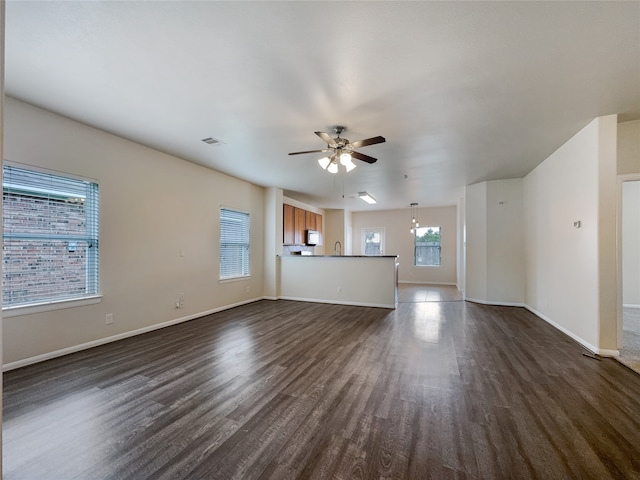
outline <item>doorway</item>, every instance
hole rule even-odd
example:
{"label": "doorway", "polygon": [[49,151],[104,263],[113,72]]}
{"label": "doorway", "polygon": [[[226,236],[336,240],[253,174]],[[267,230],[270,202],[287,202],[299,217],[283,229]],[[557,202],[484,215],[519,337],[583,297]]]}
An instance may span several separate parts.
{"label": "doorway", "polygon": [[622,327],[621,344],[619,360],[640,374],[640,180],[622,181],[621,244],[621,267]]}

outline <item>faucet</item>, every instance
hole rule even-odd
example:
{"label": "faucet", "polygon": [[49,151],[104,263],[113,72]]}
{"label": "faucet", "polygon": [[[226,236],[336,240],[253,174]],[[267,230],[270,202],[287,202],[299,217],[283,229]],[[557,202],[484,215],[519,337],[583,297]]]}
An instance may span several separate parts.
{"label": "faucet", "polygon": [[341,256],[342,254],[342,248],[341,243],[340,241],[336,241],[334,245],[334,254]]}

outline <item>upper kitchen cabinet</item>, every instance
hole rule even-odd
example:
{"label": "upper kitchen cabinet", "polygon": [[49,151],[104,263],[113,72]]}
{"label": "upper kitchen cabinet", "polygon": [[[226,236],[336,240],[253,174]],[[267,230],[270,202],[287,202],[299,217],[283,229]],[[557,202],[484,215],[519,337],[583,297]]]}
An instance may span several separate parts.
{"label": "upper kitchen cabinet", "polygon": [[302,209],[296,208],[294,210],[294,244],[301,245],[305,243],[306,211]]}
{"label": "upper kitchen cabinet", "polygon": [[291,245],[295,244],[295,207],[284,203],[283,208],[283,245]]}
{"label": "upper kitchen cabinet", "polygon": [[322,215],[286,204],[283,204],[283,245],[304,245],[306,240],[306,230],[317,230],[320,234],[320,241],[317,245],[322,245]]}

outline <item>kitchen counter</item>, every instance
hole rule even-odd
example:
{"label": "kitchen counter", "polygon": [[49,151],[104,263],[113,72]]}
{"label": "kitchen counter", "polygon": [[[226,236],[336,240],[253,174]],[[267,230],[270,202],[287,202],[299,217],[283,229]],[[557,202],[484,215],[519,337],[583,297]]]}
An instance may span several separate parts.
{"label": "kitchen counter", "polygon": [[294,300],[387,308],[397,308],[397,279],[398,255],[373,256],[351,255],[340,256],[336,255],[288,255],[279,257],[279,298]]}

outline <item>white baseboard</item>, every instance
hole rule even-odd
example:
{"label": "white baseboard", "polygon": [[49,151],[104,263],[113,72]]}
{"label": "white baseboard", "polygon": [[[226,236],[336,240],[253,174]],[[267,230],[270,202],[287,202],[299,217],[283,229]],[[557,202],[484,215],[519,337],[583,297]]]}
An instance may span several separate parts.
{"label": "white baseboard", "polygon": [[429,282],[411,281],[399,279],[398,283],[408,284],[425,285],[435,285],[454,286],[458,287],[456,286],[458,285],[454,282]]}
{"label": "white baseboard", "polygon": [[397,304],[379,304],[362,302],[344,301],[306,298],[283,296],[278,297],[283,300],[288,300],[305,302],[318,303],[330,304],[345,305],[356,306],[371,307],[380,308],[395,309],[397,306]]}
{"label": "white baseboard", "polygon": [[499,306],[520,307],[525,307],[525,303],[513,302],[500,302],[488,301],[470,298],[471,297],[466,297],[465,300],[468,301],[485,305]]}
{"label": "white baseboard", "polygon": [[617,350],[601,349],[591,344],[585,340],[571,332],[561,325],[555,322],[545,315],[526,304],[523,306],[532,313],[548,323],[568,336],[590,351],[601,356],[612,357],[619,356],[619,351]]}
{"label": "white baseboard", "polygon": [[181,323],[215,313],[258,301],[264,299],[265,297],[256,298],[219,307],[206,311],[178,318],[157,324],[99,339],[47,353],[8,363],[3,365],[2,370],[7,371],[48,360],[98,346],[163,328]]}
{"label": "white baseboard", "polygon": [[623,304],[623,308],[638,309],[640,309],[640,305],[634,304]]}

